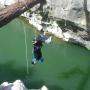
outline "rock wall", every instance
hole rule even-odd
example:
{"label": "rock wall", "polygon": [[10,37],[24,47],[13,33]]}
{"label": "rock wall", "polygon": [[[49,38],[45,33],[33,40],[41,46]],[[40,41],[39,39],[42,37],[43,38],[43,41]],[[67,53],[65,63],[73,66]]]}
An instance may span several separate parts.
{"label": "rock wall", "polygon": [[71,21],[72,21],[78,25],[79,26],[85,29],[86,29],[86,17],[85,12],[86,14],[85,10],[87,9],[88,12],[90,12],[90,0],[46,0],[47,2],[47,6],[50,7],[49,14],[51,16],[55,18],[61,19],[65,19]]}
{"label": "rock wall", "polygon": [[27,21],[28,19],[30,24],[31,24],[39,30],[39,31],[42,30],[46,32],[48,32],[54,35],[59,38],[61,38],[65,41],[73,43],[78,44],[85,47],[89,50],[90,50],[90,14],[89,10],[90,8],[89,3],[90,5],[90,0],[46,0],[46,4],[44,4],[44,5],[40,10],[39,7],[37,7],[33,9],[31,9],[31,12],[28,12],[24,15],[23,16],[27,18]]}

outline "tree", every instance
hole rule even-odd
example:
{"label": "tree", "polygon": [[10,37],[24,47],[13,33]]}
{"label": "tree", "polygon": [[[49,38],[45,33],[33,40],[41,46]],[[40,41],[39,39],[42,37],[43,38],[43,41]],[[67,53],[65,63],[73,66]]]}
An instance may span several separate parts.
{"label": "tree", "polygon": [[39,3],[41,3],[45,0],[20,0],[20,1],[13,4],[9,6],[5,6],[7,7],[5,8],[4,9],[0,11],[0,27],[4,26],[5,25],[11,21],[12,20],[19,16],[27,10],[31,8],[35,5]]}

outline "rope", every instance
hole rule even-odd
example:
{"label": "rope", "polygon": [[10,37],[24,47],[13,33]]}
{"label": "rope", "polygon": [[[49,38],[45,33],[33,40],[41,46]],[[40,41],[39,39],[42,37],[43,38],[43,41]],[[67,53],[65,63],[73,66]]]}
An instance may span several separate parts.
{"label": "rope", "polygon": [[28,57],[28,53],[27,49],[28,51],[27,46],[27,36],[25,28],[25,25],[24,28],[24,32],[25,40],[25,44],[26,56],[26,67],[27,65],[26,70],[28,75],[29,73],[29,68]]}
{"label": "rope", "polygon": [[[27,5],[25,0],[22,2],[24,2],[24,6],[25,5],[27,9],[29,9]],[[35,41],[36,39],[36,29],[35,31]]]}
{"label": "rope", "polygon": [[[26,67],[27,65],[26,70],[27,74],[29,74],[29,68],[28,57],[28,53],[27,49],[28,51],[27,46],[27,37],[25,27],[23,22],[24,29],[22,30],[24,30],[25,42],[25,47],[26,59]],[[28,5],[27,7],[26,2],[25,0],[23,1],[27,9],[28,9]],[[5,4],[7,0],[5,0],[4,2],[4,6]],[[18,1],[19,3],[19,0]]]}

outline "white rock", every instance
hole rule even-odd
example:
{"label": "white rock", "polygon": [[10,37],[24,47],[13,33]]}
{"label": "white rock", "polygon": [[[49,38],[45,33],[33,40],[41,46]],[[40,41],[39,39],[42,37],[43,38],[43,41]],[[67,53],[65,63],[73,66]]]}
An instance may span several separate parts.
{"label": "white rock", "polygon": [[17,80],[13,83],[11,83],[5,82],[0,85],[0,90],[27,90],[22,81],[18,80]]}
{"label": "white rock", "polygon": [[43,26],[39,24],[43,23],[41,21],[42,17],[41,16],[36,14],[32,14],[32,17],[30,17],[29,22],[31,24],[39,30],[39,31],[42,30],[43,27],[41,27]]}
{"label": "white rock", "polygon": [[51,23],[53,24],[52,25],[48,27],[47,26],[47,31],[53,34],[57,37],[59,38],[63,38],[62,30],[61,29],[55,21]]}
{"label": "white rock", "polygon": [[9,85],[9,83],[7,82],[5,82],[0,85],[4,87]]}
{"label": "white rock", "polygon": [[90,50],[90,41],[85,41],[84,43],[86,48],[89,50]]}
{"label": "white rock", "polygon": [[31,7],[31,11],[33,11],[33,12],[37,10],[40,6],[40,4],[35,5],[32,9]]}
{"label": "white rock", "polygon": [[66,33],[63,33],[64,38],[62,39],[65,41],[69,41],[69,39],[71,36],[68,32],[64,32]]}
{"label": "white rock", "polygon": [[29,12],[28,12],[23,12],[25,13],[21,14],[21,16],[26,17],[28,20],[30,17],[29,18],[30,14]]}
{"label": "white rock", "polygon": [[23,81],[17,80],[13,83],[13,87],[12,85],[11,90],[27,90],[22,82]]}
{"label": "white rock", "polygon": [[48,88],[46,86],[42,86],[41,90],[48,90]]}

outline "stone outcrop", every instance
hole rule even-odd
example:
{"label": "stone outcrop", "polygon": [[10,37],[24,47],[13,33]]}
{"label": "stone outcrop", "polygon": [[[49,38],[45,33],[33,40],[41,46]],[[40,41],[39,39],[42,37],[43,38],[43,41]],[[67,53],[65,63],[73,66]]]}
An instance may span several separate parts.
{"label": "stone outcrop", "polygon": [[11,83],[5,82],[0,85],[0,90],[28,90],[24,85],[22,81],[18,80],[14,81],[16,82]]}
{"label": "stone outcrop", "polygon": [[46,86],[43,86],[39,89],[27,89],[21,80],[16,80],[15,82],[11,83],[5,82],[0,85],[0,90],[48,90]]}
{"label": "stone outcrop", "polygon": [[90,12],[90,0],[47,0],[47,6],[50,7],[51,10],[49,10],[49,15],[59,20],[62,19],[68,20],[75,23],[79,26],[85,29],[87,28],[86,25],[86,17],[85,12],[86,14],[85,10],[88,9],[86,10]]}

